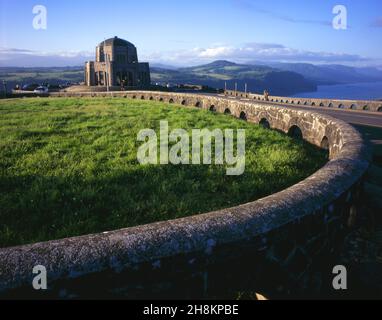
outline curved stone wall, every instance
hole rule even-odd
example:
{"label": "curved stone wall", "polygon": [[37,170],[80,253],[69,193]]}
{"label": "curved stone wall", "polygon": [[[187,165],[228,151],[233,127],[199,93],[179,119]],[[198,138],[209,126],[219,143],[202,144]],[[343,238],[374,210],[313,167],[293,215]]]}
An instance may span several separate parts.
{"label": "curved stone wall", "polygon": [[[270,96],[269,101],[278,103],[282,103],[286,105],[293,105],[323,107],[344,109],[359,110],[375,112],[382,112],[382,101],[356,100],[325,99],[301,98],[286,97],[274,96]],[[234,97],[238,97],[248,99],[259,101],[265,101],[265,100],[263,95],[240,92],[232,90],[226,90],[225,95]]]}
{"label": "curved stone wall", "polygon": [[[312,262],[322,258],[320,254],[334,249],[340,242],[350,218],[356,214],[358,201],[362,191],[362,179],[369,165],[370,153],[358,132],[348,124],[330,117],[311,112],[273,107],[266,104],[231,100],[224,97],[190,94],[136,91],[112,93],[57,93],[50,96],[118,96],[134,99],[162,101],[224,113],[288,133],[294,128],[299,127],[304,139],[318,146],[328,148],[331,160],[321,169],[305,180],[285,190],[254,202],[236,207],[175,220],[161,222],[110,232],[17,247],[0,249],[0,290],[9,294],[9,289],[22,290],[28,297],[37,293],[29,289],[33,278],[32,270],[35,265],[47,266],[48,274],[48,283],[52,297],[67,297],[112,296],[141,297],[179,297],[180,292],[186,297],[200,297],[223,285],[231,286],[239,283],[251,284],[267,291],[267,286],[276,287],[282,282],[311,276],[308,270]],[[234,274],[241,277],[249,272],[252,278],[239,279]],[[285,274],[285,278],[279,279],[280,274]]]}

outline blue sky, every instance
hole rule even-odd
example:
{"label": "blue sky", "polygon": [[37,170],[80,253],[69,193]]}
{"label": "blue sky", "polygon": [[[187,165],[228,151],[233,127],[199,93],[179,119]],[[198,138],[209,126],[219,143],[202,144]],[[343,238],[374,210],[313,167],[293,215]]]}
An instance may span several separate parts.
{"label": "blue sky", "polygon": [[[195,0],[191,1],[171,0],[111,0],[107,1],[89,0],[0,0],[0,65],[15,64],[46,64],[78,64],[82,61],[94,56],[95,46],[105,38],[116,36],[129,40],[137,46],[141,60],[178,65],[191,65],[219,59],[225,59],[239,62],[258,61],[279,61],[325,63],[340,63],[354,65],[382,65],[382,0],[376,0],[243,0]],[[348,17],[348,28],[344,30],[336,30],[332,27],[333,7],[339,4],[346,6]],[[47,30],[35,30],[32,26],[33,16],[32,9],[36,5],[44,5],[47,9]]]}

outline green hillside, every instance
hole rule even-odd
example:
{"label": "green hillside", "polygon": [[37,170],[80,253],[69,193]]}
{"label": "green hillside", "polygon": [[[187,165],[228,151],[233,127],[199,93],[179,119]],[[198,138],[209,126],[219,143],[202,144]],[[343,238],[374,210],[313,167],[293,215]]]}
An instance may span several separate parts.
{"label": "green hillside", "polygon": [[[236,82],[238,85],[238,89],[243,91],[246,83],[250,92],[261,93],[266,89],[273,95],[290,95],[302,92],[316,91],[316,85],[314,81],[308,80],[296,72],[281,70],[267,66],[238,64],[227,61],[220,60],[204,65],[186,68],[171,69],[151,67],[151,76],[152,82],[156,83],[165,84],[169,83],[174,85],[183,84],[205,85],[214,88],[224,89],[226,82],[229,89],[233,89]],[[8,90],[12,89],[17,84],[22,85],[35,83],[39,84],[43,83],[47,83],[55,85],[69,83],[75,83],[82,82],[84,78],[84,72],[82,67],[44,68],[17,68],[5,67],[0,69],[0,81],[5,80],[7,81]]]}
{"label": "green hillside", "polygon": [[84,72],[82,67],[67,67],[45,68],[38,67],[32,68],[4,67],[0,67],[0,79],[1,83],[4,79],[7,83],[7,89],[10,90],[18,84],[19,85],[32,84],[36,83],[37,84],[48,83],[52,85],[56,85],[70,83],[75,83],[82,82],[84,78]]}
{"label": "green hillside", "polygon": [[266,89],[275,95],[288,95],[300,92],[316,91],[316,86],[314,82],[306,79],[301,75],[297,73],[288,71],[283,71],[273,68],[265,66],[250,65],[238,64],[227,61],[220,60],[204,65],[174,70],[159,68],[151,68],[151,73],[152,81],[161,83],[184,84],[202,84],[217,88],[224,88],[226,82],[228,88],[233,88],[236,81],[239,90],[243,90],[246,83],[249,91],[254,92],[261,93]]}

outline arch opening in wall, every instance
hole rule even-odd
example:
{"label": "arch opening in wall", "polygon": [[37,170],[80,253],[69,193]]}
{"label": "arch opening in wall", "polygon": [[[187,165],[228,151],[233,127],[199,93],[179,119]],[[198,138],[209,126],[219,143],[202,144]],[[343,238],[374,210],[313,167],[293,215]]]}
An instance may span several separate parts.
{"label": "arch opening in wall", "polygon": [[366,105],[364,106],[363,107],[364,112],[365,111],[369,111],[369,107],[370,106]]}
{"label": "arch opening in wall", "polygon": [[355,110],[357,109],[357,105],[356,104],[352,104],[350,107],[350,109]]}
{"label": "arch opening in wall", "polygon": [[324,107],[324,103],[321,102],[319,105],[320,107]]}
{"label": "arch opening in wall", "polygon": [[283,103],[285,102],[281,99],[280,102]]}
{"label": "arch opening in wall", "polygon": [[161,102],[165,101],[164,100],[162,97],[158,100]]}
{"label": "arch opening in wall", "polygon": [[148,99],[152,101],[153,100],[155,99],[151,96],[151,97]]}
{"label": "arch opening in wall", "polygon": [[132,98],[135,99],[136,99],[136,96],[134,94]]}
{"label": "arch opening in wall", "polygon": [[380,106],[377,110],[377,112],[382,112],[382,106]]}
{"label": "arch opening in wall", "polygon": [[291,102],[291,104],[294,104],[295,103],[293,99]]}
{"label": "arch opening in wall", "polygon": [[187,104],[186,100],[182,100],[181,105],[185,106]]}
{"label": "arch opening in wall", "polygon": [[312,101],[311,106],[316,106],[315,102],[313,102]]}
{"label": "arch opening in wall", "polygon": [[298,101],[297,104],[300,105],[301,103],[301,101]]}
{"label": "arch opening in wall", "polygon": [[325,150],[326,152],[326,156],[329,160],[330,154],[330,145],[329,140],[325,135],[322,140],[320,145],[321,149]]}
{"label": "arch opening in wall", "polygon": [[269,121],[265,118],[262,118],[259,123],[260,125],[261,126],[265,129],[270,129],[270,125]]}
{"label": "arch opening in wall", "polygon": [[339,104],[338,107],[340,109],[344,109],[345,108],[343,104]]}
{"label": "arch opening in wall", "polygon": [[297,125],[293,125],[289,130],[288,132],[288,136],[289,136],[296,139],[301,140],[303,139],[303,135],[301,130]]}
{"label": "arch opening in wall", "polygon": [[209,109],[209,111],[214,112],[216,112],[217,111],[215,106],[213,105],[211,105]]}
{"label": "arch opening in wall", "polygon": [[308,102],[306,101],[305,100],[304,105],[308,105]]}
{"label": "arch opening in wall", "polygon": [[333,103],[329,103],[328,107],[331,108],[333,108],[334,104],[333,106]]}
{"label": "arch opening in wall", "polygon": [[239,118],[244,121],[247,121],[247,116],[245,112],[241,112]]}
{"label": "arch opening in wall", "polygon": [[143,94],[141,97],[141,100],[145,100],[145,96]]}
{"label": "arch opening in wall", "polygon": [[171,98],[169,101],[170,104],[173,104],[174,102],[175,101]]}
{"label": "arch opening in wall", "polygon": [[227,108],[224,110],[224,114],[229,115],[231,115],[231,112],[229,108]]}
{"label": "arch opening in wall", "polygon": [[329,150],[330,147],[329,140],[326,136],[324,136],[321,142],[320,147],[325,150]]}
{"label": "arch opening in wall", "polygon": [[200,108],[201,107],[201,103],[202,102],[198,101],[195,103],[195,107]]}

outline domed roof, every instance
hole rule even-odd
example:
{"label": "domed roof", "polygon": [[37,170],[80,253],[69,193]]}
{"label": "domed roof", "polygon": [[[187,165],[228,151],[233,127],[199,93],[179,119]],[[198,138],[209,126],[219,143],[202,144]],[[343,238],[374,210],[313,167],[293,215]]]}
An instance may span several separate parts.
{"label": "domed roof", "polygon": [[135,47],[133,44],[125,40],[121,39],[116,36],[114,38],[110,38],[106,40],[101,42],[99,45],[100,47],[105,45],[108,46],[120,46],[131,47],[131,46]]}

